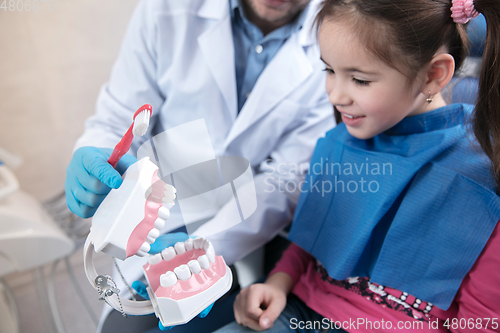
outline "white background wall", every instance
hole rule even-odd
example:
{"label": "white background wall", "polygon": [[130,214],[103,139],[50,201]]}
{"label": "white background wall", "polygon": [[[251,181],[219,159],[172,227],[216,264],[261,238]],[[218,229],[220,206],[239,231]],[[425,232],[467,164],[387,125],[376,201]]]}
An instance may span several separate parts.
{"label": "white background wall", "polygon": [[[71,158],[73,144],[82,132],[84,120],[93,113],[97,95],[101,85],[107,80],[114,60],[117,56],[127,23],[138,0],[54,0],[55,10],[51,12],[47,5],[44,11],[35,12],[0,10],[0,147],[19,153],[24,158],[24,164],[15,171],[23,190],[34,195],[42,201],[63,191],[66,167]],[[14,290],[20,312],[22,332],[46,332],[30,271],[10,274],[4,278]],[[67,332],[81,333],[95,331],[95,327],[82,307],[61,262],[56,275],[56,282],[59,287],[56,294]],[[71,258],[71,263],[88,298],[98,315],[103,305],[84,276],[81,250],[79,248]],[[112,266],[107,258],[100,269]],[[51,266],[47,265],[45,271],[47,276]]]}
{"label": "white background wall", "polygon": [[73,144],[82,132],[84,120],[93,113],[96,99],[100,86],[107,80],[114,60],[117,56],[127,23],[138,0],[54,0],[55,11],[50,12],[47,4],[45,10],[36,12],[0,10],[0,146],[19,153],[24,159],[24,165],[15,171],[21,183],[21,188],[41,199],[48,199],[63,190],[66,167],[71,157]]}

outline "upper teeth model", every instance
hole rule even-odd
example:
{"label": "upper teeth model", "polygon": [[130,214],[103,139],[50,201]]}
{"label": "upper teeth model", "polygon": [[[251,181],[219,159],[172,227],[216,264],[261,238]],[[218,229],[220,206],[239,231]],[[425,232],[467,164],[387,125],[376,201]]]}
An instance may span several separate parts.
{"label": "upper teeth model", "polygon": [[160,253],[149,256],[148,263],[144,267],[145,275],[149,285],[148,291],[156,314],[164,326],[168,326],[182,324],[187,322],[229,290],[232,283],[232,274],[221,256],[217,256],[211,243],[203,237],[176,243],[173,247],[168,247]]}
{"label": "upper teeth model", "polygon": [[169,209],[173,206],[176,192],[174,187],[163,182],[157,175],[158,168],[146,157],[129,167],[123,177],[123,184],[117,189],[112,189],[103,201],[93,217],[90,236],[96,252],[102,251],[112,256],[123,260],[134,255],[144,256],[150,250],[150,246],[160,234],[160,230],[164,227],[165,221],[170,215]]}

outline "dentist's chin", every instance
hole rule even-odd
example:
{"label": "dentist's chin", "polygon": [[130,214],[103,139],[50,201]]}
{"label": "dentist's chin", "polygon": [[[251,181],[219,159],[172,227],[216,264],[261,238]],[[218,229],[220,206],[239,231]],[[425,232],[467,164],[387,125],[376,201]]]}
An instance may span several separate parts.
{"label": "dentist's chin", "polygon": [[289,4],[292,1],[286,0],[263,0],[261,1],[269,7],[278,8],[280,8]]}

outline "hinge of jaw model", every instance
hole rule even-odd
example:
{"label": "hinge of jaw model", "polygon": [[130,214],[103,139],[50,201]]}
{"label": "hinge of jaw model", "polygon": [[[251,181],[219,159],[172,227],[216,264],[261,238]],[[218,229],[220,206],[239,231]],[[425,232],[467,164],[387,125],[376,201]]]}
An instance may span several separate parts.
{"label": "hinge of jaw model", "polygon": [[143,267],[147,281],[150,300],[136,302],[120,299],[116,292],[110,293],[105,299],[107,303],[119,311],[131,315],[142,315],[154,312],[164,326],[172,326],[186,323],[228,291],[232,283],[232,275],[223,258],[216,255],[212,244],[203,238],[189,239],[184,242],[180,242],[156,255],[149,255],[150,246],[159,235],[170,215],[169,209],[174,205],[176,189],[163,181],[157,176],[158,168],[146,157],[129,167],[123,177],[123,182],[119,189],[111,190],[100,206],[93,218],[91,230],[86,242],[84,252],[84,261],[87,278],[98,289],[95,281],[98,276],[92,261],[93,252],[104,252],[116,258],[123,260],[135,255],[148,256],[148,263]]}

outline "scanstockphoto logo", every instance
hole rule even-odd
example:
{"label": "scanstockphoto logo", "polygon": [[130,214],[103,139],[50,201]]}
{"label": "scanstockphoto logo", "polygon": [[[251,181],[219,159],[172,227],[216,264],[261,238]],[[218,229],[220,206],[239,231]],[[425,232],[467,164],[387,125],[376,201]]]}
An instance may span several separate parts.
{"label": "scanstockphoto logo", "polygon": [[[393,167],[392,163],[385,163],[371,162],[368,157],[362,162],[334,162],[321,158],[319,162],[311,164],[304,163],[299,165],[291,163],[289,164],[280,164],[274,167],[269,162],[270,167],[264,172],[267,176],[265,180],[266,187],[265,191],[269,193],[277,191],[293,193],[298,192],[320,193],[324,196],[329,193],[378,193],[381,187],[381,180],[386,176],[392,176],[393,172]],[[294,176],[307,174],[299,183]]]}
{"label": "scanstockphoto logo", "polygon": [[253,214],[257,208],[257,199],[252,170],[249,161],[243,157],[233,156],[216,156],[212,145],[204,119],[199,119],[167,130],[155,136],[141,145],[137,152],[138,160],[147,157],[158,166],[158,177],[163,181],[174,186],[177,192],[176,205],[172,210],[172,214],[178,212],[188,233],[192,234],[196,229],[223,210],[224,218],[219,220],[215,219],[210,225],[210,233],[214,234],[227,229],[245,220]]}

